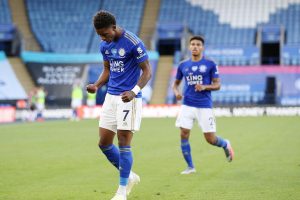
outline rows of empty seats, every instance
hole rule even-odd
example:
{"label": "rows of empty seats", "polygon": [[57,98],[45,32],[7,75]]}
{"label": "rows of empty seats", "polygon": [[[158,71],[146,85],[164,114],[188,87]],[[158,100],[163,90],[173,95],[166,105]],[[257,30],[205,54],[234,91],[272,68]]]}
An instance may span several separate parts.
{"label": "rows of empty seats", "polygon": [[[107,10],[113,13],[116,16],[117,24],[136,34],[139,34],[140,25],[142,20],[144,7],[144,0],[128,0],[124,1],[114,0],[103,0],[102,7],[102,9]],[[100,42],[99,36],[98,36],[94,33],[92,45],[91,44],[90,52],[99,52],[99,40]]]}
{"label": "rows of empty seats", "polygon": [[253,45],[255,40],[255,28],[238,28],[234,29],[228,24],[220,24],[218,15],[217,15],[212,11],[208,10],[204,10],[203,8],[198,6],[194,6],[190,3],[184,0],[163,0],[161,6],[160,11],[159,22],[165,23],[170,22],[181,22],[187,25],[191,30],[195,34],[205,35],[207,44],[230,45]]}
{"label": "rows of empty seats", "polygon": [[240,46],[249,45],[254,45],[256,37],[256,30],[258,26],[267,24],[282,25],[286,28],[286,40],[287,44],[300,44],[300,38],[298,37],[300,33],[300,0],[274,0],[264,1],[256,0],[252,1],[244,0],[230,0],[226,1],[218,0],[214,1],[208,0],[162,0],[162,3],[160,11],[159,22],[165,23],[168,22],[181,22],[187,25],[194,34],[200,34],[205,36],[208,44],[216,45],[236,45]]}
{"label": "rows of empty seats", "polygon": [[269,22],[270,18],[270,14],[276,13],[279,9],[286,9],[290,5],[294,3],[300,3],[300,0],[250,0],[252,1],[246,0],[228,0],[224,1],[222,0],[213,0],[215,1],[207,0],[185,0],[190,3],[194,6],[199,6],[206,10],[212,11],[218,15],[220,24],[226,23],[231,25],[231,27],[238,28],[256,28],[257,24]]}
{"label": "rows of empty seats", "polygon": [[300,32],[300,1],[299,4],[293,4],[289,5],[287,9],[281,9],[275,13],[271,15],[269,20],[266,24],[279,25],[283,26],[286,32],[286,44],[289,45],[300,44],[300,36],[299,38]]}
{"label": "rows of empty seats", "polygon": [[136,0],[121,1],[113,0],[89,0],[88,2],[84,0],[53,0],[49,1],[39,0],[27,0],[27,8],[31,26],[32,29],[44,51],[62,53],[80,53],[99,52],[99,38],[95,33],[93,28],[92,19],[93,16],[98,10],[103,9],[111,11],[112,13],[116,15],[118,24],[125,27],[129,30],[135,33],[138,33],[143,12],[144,1]]}
{"label": "rows of empty seats", "polygon": [[0,24],[11,24],[12,22],[10,11],[9,5],[8,4],[8,0],[0,0]]}
{"label": "rows of empty seats", "polygon": [[88,52],[88,47],[93,33],[92,24],[92,16],[100,7],[100,0],[89,0],[88,3],[84,0],[75,0],[77,1],[69,0],[53,0],[49,1],[39,0],[27,0],[27,5],[28,13],[32,29],[41,45],[44,51],[50,52],[69,53],[84,53]]}

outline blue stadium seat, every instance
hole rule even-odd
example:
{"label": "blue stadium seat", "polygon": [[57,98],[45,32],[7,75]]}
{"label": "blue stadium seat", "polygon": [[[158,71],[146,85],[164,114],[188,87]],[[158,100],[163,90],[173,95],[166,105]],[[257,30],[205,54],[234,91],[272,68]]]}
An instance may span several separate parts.
{"label": "blue stadium seat", "polygon": [[12,22],[11,14],[10,13],[10,9],[8,4],[8,0],[0,0],[0,24],[11,24]]}

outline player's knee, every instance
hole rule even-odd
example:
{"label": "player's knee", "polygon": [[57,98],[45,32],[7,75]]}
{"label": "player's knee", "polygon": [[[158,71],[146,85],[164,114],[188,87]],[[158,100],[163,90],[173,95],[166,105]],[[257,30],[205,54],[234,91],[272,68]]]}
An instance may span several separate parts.
{"label": "player's knee", "polygon": [[206,141],[210,144],[213,145],[215,143],[214,140],[213,141],[210,137],[209,140],[207,137]]}
{"label": "player's knee", "polygon": [[188,139],[190,134],[190,130],[181,128],[181,138],[184,139]]}
{"label": "player's knee", "polygon": [[212,145],[214,145],[216,141],[215,135],[213,134],[205,134],[205,138],[208,143]]}
{"label": "player's knee", "polygon": [[125,137],[119,137],[118,145],[121,146],[128,146],[128,143]]}
{"label": "player's knee", "polygon": [[99,147],[108,146],[112,144],[113,143],[100,139],[98,143],[98,145]]}

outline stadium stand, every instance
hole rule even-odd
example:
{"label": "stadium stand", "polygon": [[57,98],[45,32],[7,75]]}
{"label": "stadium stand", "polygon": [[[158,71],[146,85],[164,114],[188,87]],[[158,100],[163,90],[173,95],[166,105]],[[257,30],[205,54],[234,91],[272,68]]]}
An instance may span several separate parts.
{"label": "stadium stand", "polygon": [[11,24],[12,22],[10,11],[9,5],[8,4],[8,0],[0,0],[0,11],[1,9],[0,16],[0,24]]}
{"label": "stadium stand", "polygon": [[[189,28],[193,34],[205,35],[207,47],[219,50],[225,48],[242,48],[244,49],[255,48],[257,40],[257,31],[259,27],[270,25],[278,25],[284,27],[286,34],[284,45],[289,47],[300,43],[299,33],[300,33],[300,0],[284,0],[258,1],[260,0],[250,1],[242,0],[240,1],[232,0],[224,2],[220,0],[215,1],[205,0],[162,0],[159,17],[159,23],[162,24],[180,22]],[[227,57],[215,59],[221,65],[250,65],[257,64],[258,60],[255,55],[260,51],[257,48],[256,53],[243,55],[239,59]],[[289,57],[285,59],[284,64],[299,64],[297,59],[293,59]]]}
{"label": "stadium stand", "polygon": [[100,9],[100,5],[101,1],[97,0],[90,0],[88,4],[83,0],[75,0],[77,1],[67,0],[63,1],[57,0],[48,1],[38,0],[27,0],[27,5],[28,13],[32,29],[36,36],[44,51],[50,52],[69,53],[87,53],[89,44],[93,33],[92,24],[92,17],[96,11]]}
{"label": "stadium stand", "polygon": [[255,28],[237,28],[235,29],[231,28],[229,24],[222,24],[219,22],[219,18],[217,14],[210,10],[206,10],[200,6],[194,6],[190,3],[186,1],[178,0],[163,0],[161,7],[159,21],[160,23],[177,22],[181,22],[189,27],[194,34],[200,34],[206,36],[207,44],[230,45],[253,45],[255,37]]}
{"label": "stadium stand", "polygon": [[83,0],[74,1],[70,0],[63,1],[55,0],[51,1],[35,0],[27,0],[27,9],[32,29],[36,36],[44,51],[48,52],[69,53],[78,53],[99,52],[98,45],[99,47],[99,37],[94,32],[92,24],[92,17],[95,13],[97,11],[101,9],[109,10],[116,15],[118,23],[134,33],[139,34],[140,24],[143,15],[144,1],[134,0],[127,1],[107,0],[92,0],[87,3]]}
{"label": "stadium stand", "polygon": [[[120,26],[125,28],[130,31],[138,35],[139,33],[140,28],[140,24],[142,20],[144,8],[144,4],[145,4],[144,0],[130,0],[126,1],[112,0],[103,0],[101,8],[105,10],[107,10],[113,13],[116,17],[117,22]],[[90,49],[90,52],[99,52],[99,36],[95,33],[93,33],[93,37]]]}
{"label": "stadium stand", "polygon": [[32,51],[41,51],[41,47],[34,34],[30,26],[29,21],[29,17],[27,11],[26,5],[26,1],[25,0],[19,1],[21,0],[9,0],[9,4],[13,23],[17,28],[18,33],[19,33],[22,38],[22,48],[23,50]]}

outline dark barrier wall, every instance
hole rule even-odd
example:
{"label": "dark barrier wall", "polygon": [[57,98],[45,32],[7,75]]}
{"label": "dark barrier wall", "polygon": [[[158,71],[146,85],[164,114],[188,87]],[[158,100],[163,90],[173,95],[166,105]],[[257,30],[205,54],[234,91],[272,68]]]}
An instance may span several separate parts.
{"label": "dark barrier wall", "polygon": [[22,58],[25,63],[28,70],[36,84],[36,85],[45,87],[47,94],[46,102],[48,106],[70,106],[72,89],[74,82],[80,81],[83,88],[86,83],[86,77],[84,77],[84,72],[88,67],[89,64],[96,63],[102,63],[103,61],[102,56],[98,54],[55,54],[51,53],[29,52],[22,52]]}
{"label": "dark barrier wall", "polygon": [[[75,81],[80,80],[82,88],[84,89],[86,84],[92,80],[89,80],[89,70],[93,67],[102,67],[103,59],[101,54],[57,54],[49,53],[27,52],[22,52],[22,58],[25,63],[27,68],[36,84],[39,86],[43,86],[48,93],[47,98],[47,104],[51,106],[70,106],[71,98],[72,87]],[[157,52],[148,52],[151,61],[157,61],[159,57]],[[106,94],[101,93],[101,97]],[[98,97],[99,91],[97,95]]]}
{"label": "dark barrier wall", "polygon": [[47,92],[47,99],[49,103],[54,101],[58,101],[63,104],[68,104],[70,100],[72,88],[75,80],[82,80],[82,77],[85,65],[83,64],[60,64],[52,63],[54,64],[44,63],[34,63],[28,62],[30,63],[26,63],[27,68],[29,71],[33,79],[38,86],[43,86]]}

